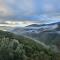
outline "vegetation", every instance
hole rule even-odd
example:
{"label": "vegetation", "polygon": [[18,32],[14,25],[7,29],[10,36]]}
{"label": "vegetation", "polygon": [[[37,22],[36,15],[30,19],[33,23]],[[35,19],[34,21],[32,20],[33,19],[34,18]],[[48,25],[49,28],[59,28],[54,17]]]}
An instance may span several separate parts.
{"label": "vegetation", "polygon": [[24,34],[26,35],[40,41],[46,44],[52,46],[50,47],[54,46],[58,48],[60,51],[60,31],[52,30],[51,31],[47,31],[41,32],[37,34],[38,33],[28,33]]}
{"label": "vegetation", "polygon": [[60,58],[60,55],[54,52],[50,49],[47,49],[45,48],[41,45],[37,43],[30,39],[20,36],[14,34],[9,32],[0,31],[0,60],[60,60],[59,56]]}

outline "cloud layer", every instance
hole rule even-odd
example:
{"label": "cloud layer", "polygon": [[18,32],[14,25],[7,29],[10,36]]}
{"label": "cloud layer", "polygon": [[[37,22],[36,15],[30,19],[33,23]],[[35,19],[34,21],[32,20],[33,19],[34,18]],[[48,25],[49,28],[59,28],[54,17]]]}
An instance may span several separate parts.
{"label": "cloud layer", "polygon": [[60,21],[60,17],[57,16],[60,16],[60,0],[0,0],[0,22],[1,20],[4,21],[8,21],[6,20],[10,21],[14,20],[21,21],[25,21],[23,20],[28,21],[28,20],[31,21],[42,23],[48,23]]}
{"label": "cloud layer", "polygon": [[6,14],[6,15],[10,14],[23,16],[27,16],[30,15],[28,16],[33,15],[38,15],[46,13],[47,14],[48,13],[55,12],[53,13],[60,12],[60,2],[59,4],[60,0],[0,0],[0,10],[1,14]]}

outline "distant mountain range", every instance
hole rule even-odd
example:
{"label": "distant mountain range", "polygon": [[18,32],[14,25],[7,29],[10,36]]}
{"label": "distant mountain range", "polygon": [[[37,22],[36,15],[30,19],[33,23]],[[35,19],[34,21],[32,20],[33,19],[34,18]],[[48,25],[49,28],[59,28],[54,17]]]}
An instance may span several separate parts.
{"label": "distant mountain range", "polygon": [[54,22],[56,23],[44,24],[33,24],[26,26],[28,27],[32,27],[30,26],[34,27],[38,27],[42,26],[53,25],[57,24],[60,25],[60,22]]}
{"label": "distant mountain range", "polygon": [[25,27],[21,28],[22,27],[17,27],[11,30],[13,32],[18,32],[16,33],[20,32],[24,32],[25,33],[26,32],[31,33],[29,32],[34,33],[39,33],[45,31],[49,31],[54,30],[55,31],[60,30],[60,22],[56,22],[58,23],[46,24],[41,25],[39,24],[35,24],[29,25]]}

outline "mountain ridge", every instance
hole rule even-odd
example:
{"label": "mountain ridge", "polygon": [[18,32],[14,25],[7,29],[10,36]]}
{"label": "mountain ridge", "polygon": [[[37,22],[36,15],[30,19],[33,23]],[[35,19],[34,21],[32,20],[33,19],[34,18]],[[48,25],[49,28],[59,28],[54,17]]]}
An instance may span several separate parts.
{"label": "mountain ridge", "polygon": [[21,60],[33,60],[31,59],[36,60],[51,60],[49,59],[55,60],[53,59],[57,60],[58,59],[59,60],[60,58],[59,57],[60,55],[58,56],[59,55],[50,49],[47,49],[42,46],[41,44],[37,44],[37,43],[28,38],[26,38],[22,36],[13,34],[13,33],[8,32],[0,31],[0,60],[18,60],[16,59]]}

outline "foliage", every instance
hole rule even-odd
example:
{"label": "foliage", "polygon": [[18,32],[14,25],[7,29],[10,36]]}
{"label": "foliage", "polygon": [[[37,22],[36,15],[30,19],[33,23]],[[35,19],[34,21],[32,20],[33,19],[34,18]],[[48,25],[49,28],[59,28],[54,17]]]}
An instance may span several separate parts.
{"label": "foliage", "polygon": [[52,51],[50,50],[52,49],[47,49],[45,48],[41,45],[37,43],[30,39],[20,36],[14,34],[9,32],[0,31],[0,60],[60,60],[59,56],[60,58],[60,56]]}

